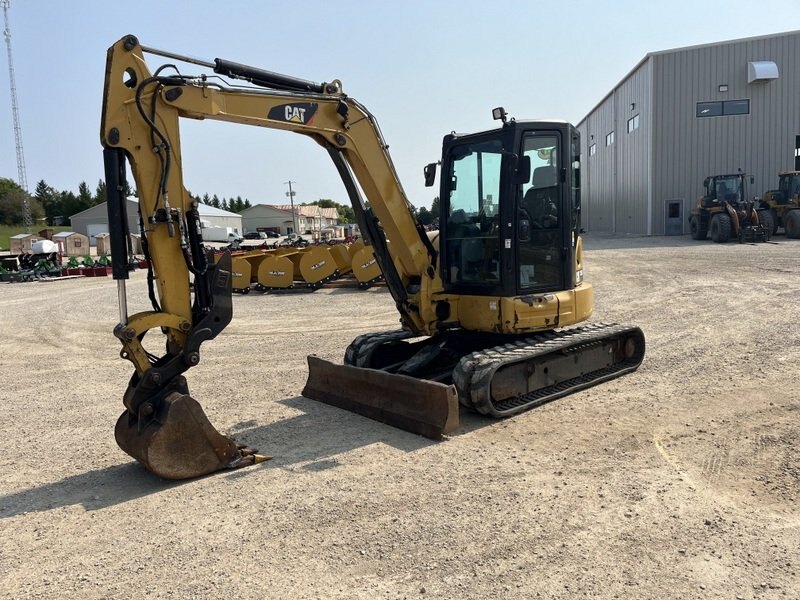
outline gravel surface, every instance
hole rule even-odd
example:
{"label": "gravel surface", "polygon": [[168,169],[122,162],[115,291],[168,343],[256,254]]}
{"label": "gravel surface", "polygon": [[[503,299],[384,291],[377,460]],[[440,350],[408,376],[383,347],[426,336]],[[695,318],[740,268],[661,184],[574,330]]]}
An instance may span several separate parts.
{"label": "gravel surface", "polygon": [[[647,335],[648,355],[639,371],[501,422],[463,413],[461,430],[440,444],[298,396],[306,378],[306,354],[341,361],[345,347],[359,333],[396,328],[398,319],[387,290],[322,289],[312,294],[236,296],[234,321],[215,341],[205,344],[202,364],[188,373],[191,390],[218,429],[275,457],[265,464],[182,483],[159,481],[117,448],[112,431],[132,367],[118,356],[119,346],[111,332],[118,319],[114,281],[79,279],[48,283],[0,284],[0,449],[0,596],[7,598],[599,598],[800,598],[800,393],[794,384],[800,359],[799,315],[800,242],[776,238],[777,243],[754,245],[699,243],[683,238],[613,238],[587,237],[587,278],[595,285],[595,320],[637,323]],[[144,273],[136,272],[129,285],[131,308],[148,310]]]}

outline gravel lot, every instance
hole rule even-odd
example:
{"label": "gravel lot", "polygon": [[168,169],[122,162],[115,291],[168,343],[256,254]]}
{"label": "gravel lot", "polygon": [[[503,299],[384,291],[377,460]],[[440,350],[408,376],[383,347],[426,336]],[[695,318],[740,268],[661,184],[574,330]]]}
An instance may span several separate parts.
{"label": "gravel lot", "polygon": [[[340,362],[346,345],[359,333],[396,328],[397,316],[385,287],[371,290],[322,289],[310,295],[236,296],[234,321],[218,339],[205,345],[202,364],[188,374],[191,390],[218,429],[275,457],[262,465],[182,483],[155,479],[115,446],[113,428],[132,366],[118,357],[119,345],[110,332],[117,320],[116,288],[112,279],[0,285],[0,449],[0,595],[7,598],[575,598],[800,598],[800,393],[795,382],[800,361],[800,243],[776,237],[776,243],[753,245],[698,243],[685,238],[607,238],[587,237],[587,277],[595,286],[595,320],[637,323],[646,333],[649,350],[640,371],[499,423],[463,413],[461,431],[439,444],[300,397],[309,352]],[[130,283],[131,307],[147,310],[145,275],[137,271]]]}

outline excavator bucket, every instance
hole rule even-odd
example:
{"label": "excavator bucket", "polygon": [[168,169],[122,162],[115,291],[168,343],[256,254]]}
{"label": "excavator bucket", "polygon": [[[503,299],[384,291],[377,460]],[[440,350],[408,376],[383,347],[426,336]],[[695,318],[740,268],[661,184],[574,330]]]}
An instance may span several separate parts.
{"label": "excavator bucket", "polygon": [[440,439],[443,435],[455,431],[459,425],[459,403],[455,386],[385,372],[380,370],[334,364],[312,355],[308,356],[309,376],[302,393],[305,397],[348,410],[375,420],[433,439]]}
{"label": "excavator bucket", "polygon": [[120,416],[115,427],[115,438],[120,448],[144,465],[149,471],[164,479],[187,479],[211,473],[223,469],[261,462],[265,457],[256,456],[251,449],[237,447],[236,443],[219,433],[210,423],[199,403],[187,394],[172,392],[161,402],[155,412],[145,421],[142,417],[136,418],[127,411]]}

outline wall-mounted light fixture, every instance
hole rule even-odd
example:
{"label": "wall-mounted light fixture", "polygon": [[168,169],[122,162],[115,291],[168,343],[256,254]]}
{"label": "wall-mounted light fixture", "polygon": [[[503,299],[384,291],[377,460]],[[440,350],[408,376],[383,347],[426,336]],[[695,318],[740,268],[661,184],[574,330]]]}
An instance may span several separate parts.
{"label": "wall-mounted light fixture", "polygon": [[633,101],[630,105],[630,109],[631,111],[635,110],[636,105]]}
{"label": "wall-mounted light fixture", "polygon": [[718,91],[721,92],[728,92],[729,86],[726,84],[720,84],[718,87]]}

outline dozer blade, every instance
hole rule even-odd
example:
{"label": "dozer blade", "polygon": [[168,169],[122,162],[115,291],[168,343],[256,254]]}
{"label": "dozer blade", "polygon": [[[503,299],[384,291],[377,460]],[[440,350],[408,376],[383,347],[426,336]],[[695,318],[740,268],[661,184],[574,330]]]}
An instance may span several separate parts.
{"label": "dozer blade", "polygon": [[172,391],[162,402],[154,414],[147,421],[134,417],[127,411],[120,416],[115,427],[115,438],[121,449],[144,465],[149,471],[165,479],[186,479],[208,474],[224,468],[233,468],[267,460],[249,449],[238,447],[235,442],[219,433],[210,423],[199,403],[187,394]]}
{"label": "dozer blade", "polygon": [[387,373],[379,370],[334,364],[314,356],[308,356],[309,376],[302,393],[305,397],[348,410],[367,417],[432,439],[440,439],[443,435],[457,430],[459,423],[459,404],[455,386],[417,379],[407,376]]}

